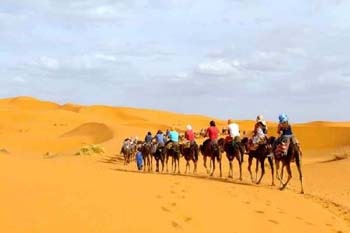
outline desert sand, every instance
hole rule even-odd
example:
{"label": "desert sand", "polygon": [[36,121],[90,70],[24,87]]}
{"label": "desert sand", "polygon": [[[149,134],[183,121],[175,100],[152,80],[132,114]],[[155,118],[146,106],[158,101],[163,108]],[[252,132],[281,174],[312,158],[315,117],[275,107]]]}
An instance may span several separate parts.
{"label": "desert sand", "polygon": [[[243,163],[243,181],[238,180],[237,162],[234,163],[234,179],[227,179],[228,163],[226,157],[223,158],[223,178],[218,178],[218,172],[212,177],[208,177],[203,168],[202,156],[200,156],[197,175],[138,172],[134,162],[125,166],[119,153],[123,139],[129,136],[138,136],[141,140],[148,131],[154,133],[159,129],[165,130],[173,125],[182,132],[189,122],[196,131],[208,126],[211,117],[135,108],[99,106],[82,106],[74,104],[61,105],[28,97],[0,99],[0,232],[12,233],[97,232],[242,232],[350,232],[350,159],[350,122],[334,122],[318,121],[300,124],[293,124],[295,133],[301,144],[303,151],[304,194],[300,194],[298,176],[293,163],[293,178],[285,191],[279,191],[278,186],[271,186],[271,175],[268,167],[261,185],[251,184],[247,169],[247,162]],[[96,153],[88,155],[77,154],[83,145],[97,145],[104,149],[104,153]],[[250,132],[255,124],[252,120],[236,120],[240,125],[242,131]],[[219,128],[226,126],[226,119],[215,119]],[[268,122],[272,136],[276,130],[276,122]],[[181,171],[185,171],[184,161],[181,161]]]}

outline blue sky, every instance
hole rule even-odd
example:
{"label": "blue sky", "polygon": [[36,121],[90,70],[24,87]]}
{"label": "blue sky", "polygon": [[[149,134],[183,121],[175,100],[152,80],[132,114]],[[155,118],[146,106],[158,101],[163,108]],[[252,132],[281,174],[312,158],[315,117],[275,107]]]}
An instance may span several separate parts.
{"label": "blue sky", "polygon": [[319,120],[330,120],[335,121],[350,120],[350,110],[348,102],[350,98],[350,1],[340,0],[288,0],[280,1],[256,0],[99,0],[1,0],[0,5],[0,98],[23,95],[63,103],[70,102],[87,105],[96,104],[139,107],[213,116],[220,118],[255,119],[256,115],[263,114],[267,120],[277,120],[278,114],[284,112],[288,114],[291,121],[300,122]]}

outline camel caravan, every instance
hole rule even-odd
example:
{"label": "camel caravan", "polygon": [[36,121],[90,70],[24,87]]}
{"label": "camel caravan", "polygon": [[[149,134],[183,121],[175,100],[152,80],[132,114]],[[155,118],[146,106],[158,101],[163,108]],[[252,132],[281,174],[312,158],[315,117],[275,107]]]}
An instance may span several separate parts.
{"label": "camel caravan", "polygon": [[[252,183],[260,184],[265,173],[265,160],[267,160],[271,170],[272,180],[270,185],[275,185],[275,174],[280,184],[280,190],[285,189],[292,176],[291,163],[295,162],[299,173],[300,187],[300,192],[304,194],[301,166],[301,160],[302,154],[299,143],[294,135],[286,114],[281,114],[279,117],[278,131],[279,137],[268,136],[267,131],[268,129],[267,124],[262,115],[257,116],[255,125],[252,133],[252,137],[246,137],[243,131],[244,138],[241,138],[238,124],[229,119],[228,126],[222,129],[221,134],[213,120],[209,122],[209,127],[201,129],[199,132],[194,132],[191,125],[187,125],[184,133],[179,134],[173,126],[165,132],[158,130],[154,136],[151,132],[146,133],[144,140],[140,140],[136,137],[125,139],[121,149],[121,153],[124,157],[124,165],[129,164],[134,157],[139,171],[149,172],[153,172],[153,158],[156,162],[155,172],[169,172],[168,162],[171,158],[171,172],[180,174],[180,158],[184,158],[186,162],[185,174],[189,174],[192,163],[193,165],[192,174],[197,174],[197,165],[200,154],[203,156],[203,165],[209,175],[213,176],[217,167],[219,171],[219,176],[222,177],[222,155],[225,154],[229,164],[228,178],[233,178],[233,161],[236,160],[239,167],[239,180],[242,180],[242,164],[244,161],[244,157],[248,157],[248,169]],[[252,172],[251,168],[254,159],[256,160],[255,177]],[[283,173],[285,167],[288,176],[285,182],[283,178]],[[258,179],[259,167],[261,171]],[[196,141],[202,141],[201,145]],[[206,164],[209,158],[209,166]]]}

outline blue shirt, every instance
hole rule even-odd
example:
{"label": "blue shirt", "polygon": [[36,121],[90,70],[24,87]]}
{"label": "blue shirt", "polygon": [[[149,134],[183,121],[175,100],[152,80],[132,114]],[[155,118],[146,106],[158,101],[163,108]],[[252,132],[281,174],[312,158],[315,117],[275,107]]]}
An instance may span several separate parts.
{"label": "blue shirt", "polygon": [[284,136],[288,136],[293,135],[291,126],[289,124],[286,128],[282,128],[282,135]]}
{"label": "blue shirt", "polygon": [[153,138],[152,135],[147,134],[145,137],[145,142],[147,143],[151,143]]}
{"label": "blue shirt", "polygon": [[179,140],[179,133],[175,131],[170,131],[168,135],[169,139],[174,142],[178,142]]}
{"label": "blue shirt", "polygon": [[156,134],[155,139],[156,137],[156,142],[162,144],[164,144],[164,135],[162,134]]}
{"label": "blue shirt", "polygon": [[141,152],[139,150],[136,154],[136,161],[138,166],[142,166],[143,164],[143,157]]}

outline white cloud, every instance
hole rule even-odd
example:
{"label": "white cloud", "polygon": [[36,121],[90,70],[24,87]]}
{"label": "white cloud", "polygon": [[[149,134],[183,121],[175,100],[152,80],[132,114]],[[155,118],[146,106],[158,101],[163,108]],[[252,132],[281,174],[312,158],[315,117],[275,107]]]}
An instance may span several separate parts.
{"label": "white cloud", "polygon": [[48,69],[56,70],[58,69],[60,65],[58,60],[50,57],[44,56],[43,56],[39,58],[38,65],[40,65]]}
{"label": "white cloud", "polygon": [[238,67],[241,65],[239,61],[235,60],[231,60],[229,61],[227,60],[219,59],[217,60],[211,61],[199,64],[197,70],[198,73],[206,75],[221,76],[226,76],[232,74],[238,73]]}
{"label": "white cloud", "polygon": [[26,82],[26,81],[23,77],[19,76],[15,76],[12,80],[17,83],[18,83],[22,84]]}
{"label": "white cloud", "polygon": [[112,55],[101,54],[97,54],[94,56],[98,59],[108,61],[113,62],[117,61],[117,58],[116,57]]}

